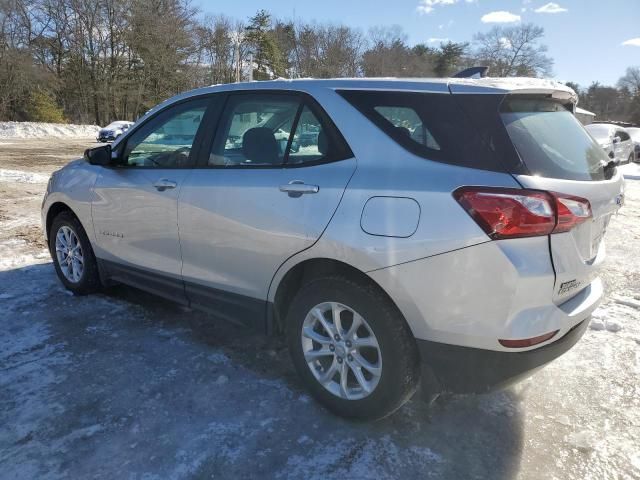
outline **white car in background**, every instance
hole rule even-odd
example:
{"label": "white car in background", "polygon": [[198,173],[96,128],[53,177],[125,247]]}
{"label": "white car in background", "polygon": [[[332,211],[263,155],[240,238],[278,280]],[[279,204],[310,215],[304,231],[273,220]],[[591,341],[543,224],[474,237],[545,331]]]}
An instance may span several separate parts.
{"label": "white car in background", "polygon": [[640,162],[640,127],[630,127],[626,129],[630,136],[634,146],[634,156],[633,160],[636,162]]}
{"label": "white car in background", "polygon": [[614,162],[619,165],[633,161],[634,157],[634,145],[629,133],[622,127],[614,124],[596,123],[592,123],[584,127],[597,142],[607,153]]}

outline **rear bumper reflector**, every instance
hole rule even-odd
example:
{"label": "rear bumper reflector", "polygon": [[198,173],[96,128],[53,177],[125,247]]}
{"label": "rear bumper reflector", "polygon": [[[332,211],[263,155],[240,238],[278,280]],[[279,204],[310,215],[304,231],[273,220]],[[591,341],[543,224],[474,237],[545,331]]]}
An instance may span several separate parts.
{"label": "rear bumper reflector", "polygon": [[511,340],[503,339],[498,340],[501,345],[507,348],[523,348],[533,346],[544,342],[554,337],[560,330],[556,330],[542,335],[526,339]]}

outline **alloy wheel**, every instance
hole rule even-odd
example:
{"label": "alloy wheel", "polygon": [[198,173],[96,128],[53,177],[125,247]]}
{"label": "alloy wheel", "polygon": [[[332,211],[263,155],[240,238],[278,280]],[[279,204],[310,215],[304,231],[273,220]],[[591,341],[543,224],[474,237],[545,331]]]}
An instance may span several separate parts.
{"label": "alloy wheel", "polygon": [[78,236],[69,226],[63,225],[57,230],[55,242],[56,257],[61,270],[65,278],[70,282],[77,283],[81,280],[84,269],[84,258],[82,248]]}
{"label": "alloy wheel", "polygon": [[341,398],[349,400],[357,400],[369,396],[378,385],[382,370],[382,357],[379,344],[372,329],[365,319],[349,306],[335,302],[324,302],[312,308],[306,316],[302,326],[301,337],[303,352],[307,365],[318,382],[331,393]]}

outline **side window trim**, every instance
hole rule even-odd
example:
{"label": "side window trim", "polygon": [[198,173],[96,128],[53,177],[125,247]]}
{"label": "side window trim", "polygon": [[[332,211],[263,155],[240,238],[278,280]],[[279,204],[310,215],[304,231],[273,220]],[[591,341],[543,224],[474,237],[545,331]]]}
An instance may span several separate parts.
{"label": "side window trim", "polygon": [[[212,111],[208,125],[211,130],[207,130],[207,138],[202,142],[200,154],[192,168],[197,169],[251,169],[302,168],[350,159],[355,157],[348,143],[329,115],[314,97],[307,92],[290,90],[264,89],[253,89],[221,92],[213,95],[220,95],[221,101],[209,106]],[[323,159],[318,161],[296,164],[287,164],[290,147],[295,131],[293,126],[285,153],[285,159],[280,166],[258,165],[250,167],[239,165],[228,166],[208,164],[209,152],[212,150],[217,132],[221,125],[221,121],[231,97],[239,95],[248,95],[252,94],[270,94],[296,96],[300,99],[299,110],[294,121],[296,128],[300,115],[306,105],[322,124],[327,127],[330,140],[340,145],[341,153],[337,158]],[[203,119],[201,127],[206,123]]]}
{"label": "side window trim", "polygon": [[[126,151],[130,140],[137,132],[148,127],[153,128],[157,125],[158,119],[171,110],[182,105],[195,101],[202,100],[206,102],[205,111],[201,122],[197,129],[191,149],[187,165],[179,166],[163,166],[162,169],[191,169],[196,167],[197,162],[201,149],[201,145],[205,131],[205,124],[207,124],[207,118],[210,114],[213,105],[215,105],[214,98],[214,94],[206,94],[197,96],[189,97],[169,105],[155,112],[132,130],[127,132],[127,136],[123,140],[116,148],[116,154],[121,157]],[[159,168],[154,166],[134,166],[126,164],[121,164],[110,168],[127,169],[147,169],[151,170]]]}
{"label": "side window trim", "polygon": [[282,165],[283,168],[288,164],[290,152],[293,141],[298,125],[302,112],[305,106],[304,98],[299,98],[298,106],[291,129],[289,137],[284,154]]}

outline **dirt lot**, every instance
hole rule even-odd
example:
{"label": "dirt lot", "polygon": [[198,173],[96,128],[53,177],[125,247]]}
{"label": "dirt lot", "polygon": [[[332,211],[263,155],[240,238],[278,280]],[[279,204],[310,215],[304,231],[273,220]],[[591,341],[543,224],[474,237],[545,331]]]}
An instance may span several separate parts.
{"label": "dirt lot", "polygon": [[554,479],[640,479],[640,188],[640,167],[627,166],[627,205],[612,221],[607,237],[609,257],[603,274],[609,291],[584,338],[572,351],[512,389],[483,396],[460,396],[440,401],[430,409],[414,400],[389,419],[367,424],[346,422],[327,413],[303,392],[282,344],[122,286],[103,295],[72,297],[58,283],[39,231],[39,207],[49,172],[81,154],[89,141],[36,140],[0,140],[0,474],[0,479],[69,478],[259,478],[324,479],[333,478]]}

